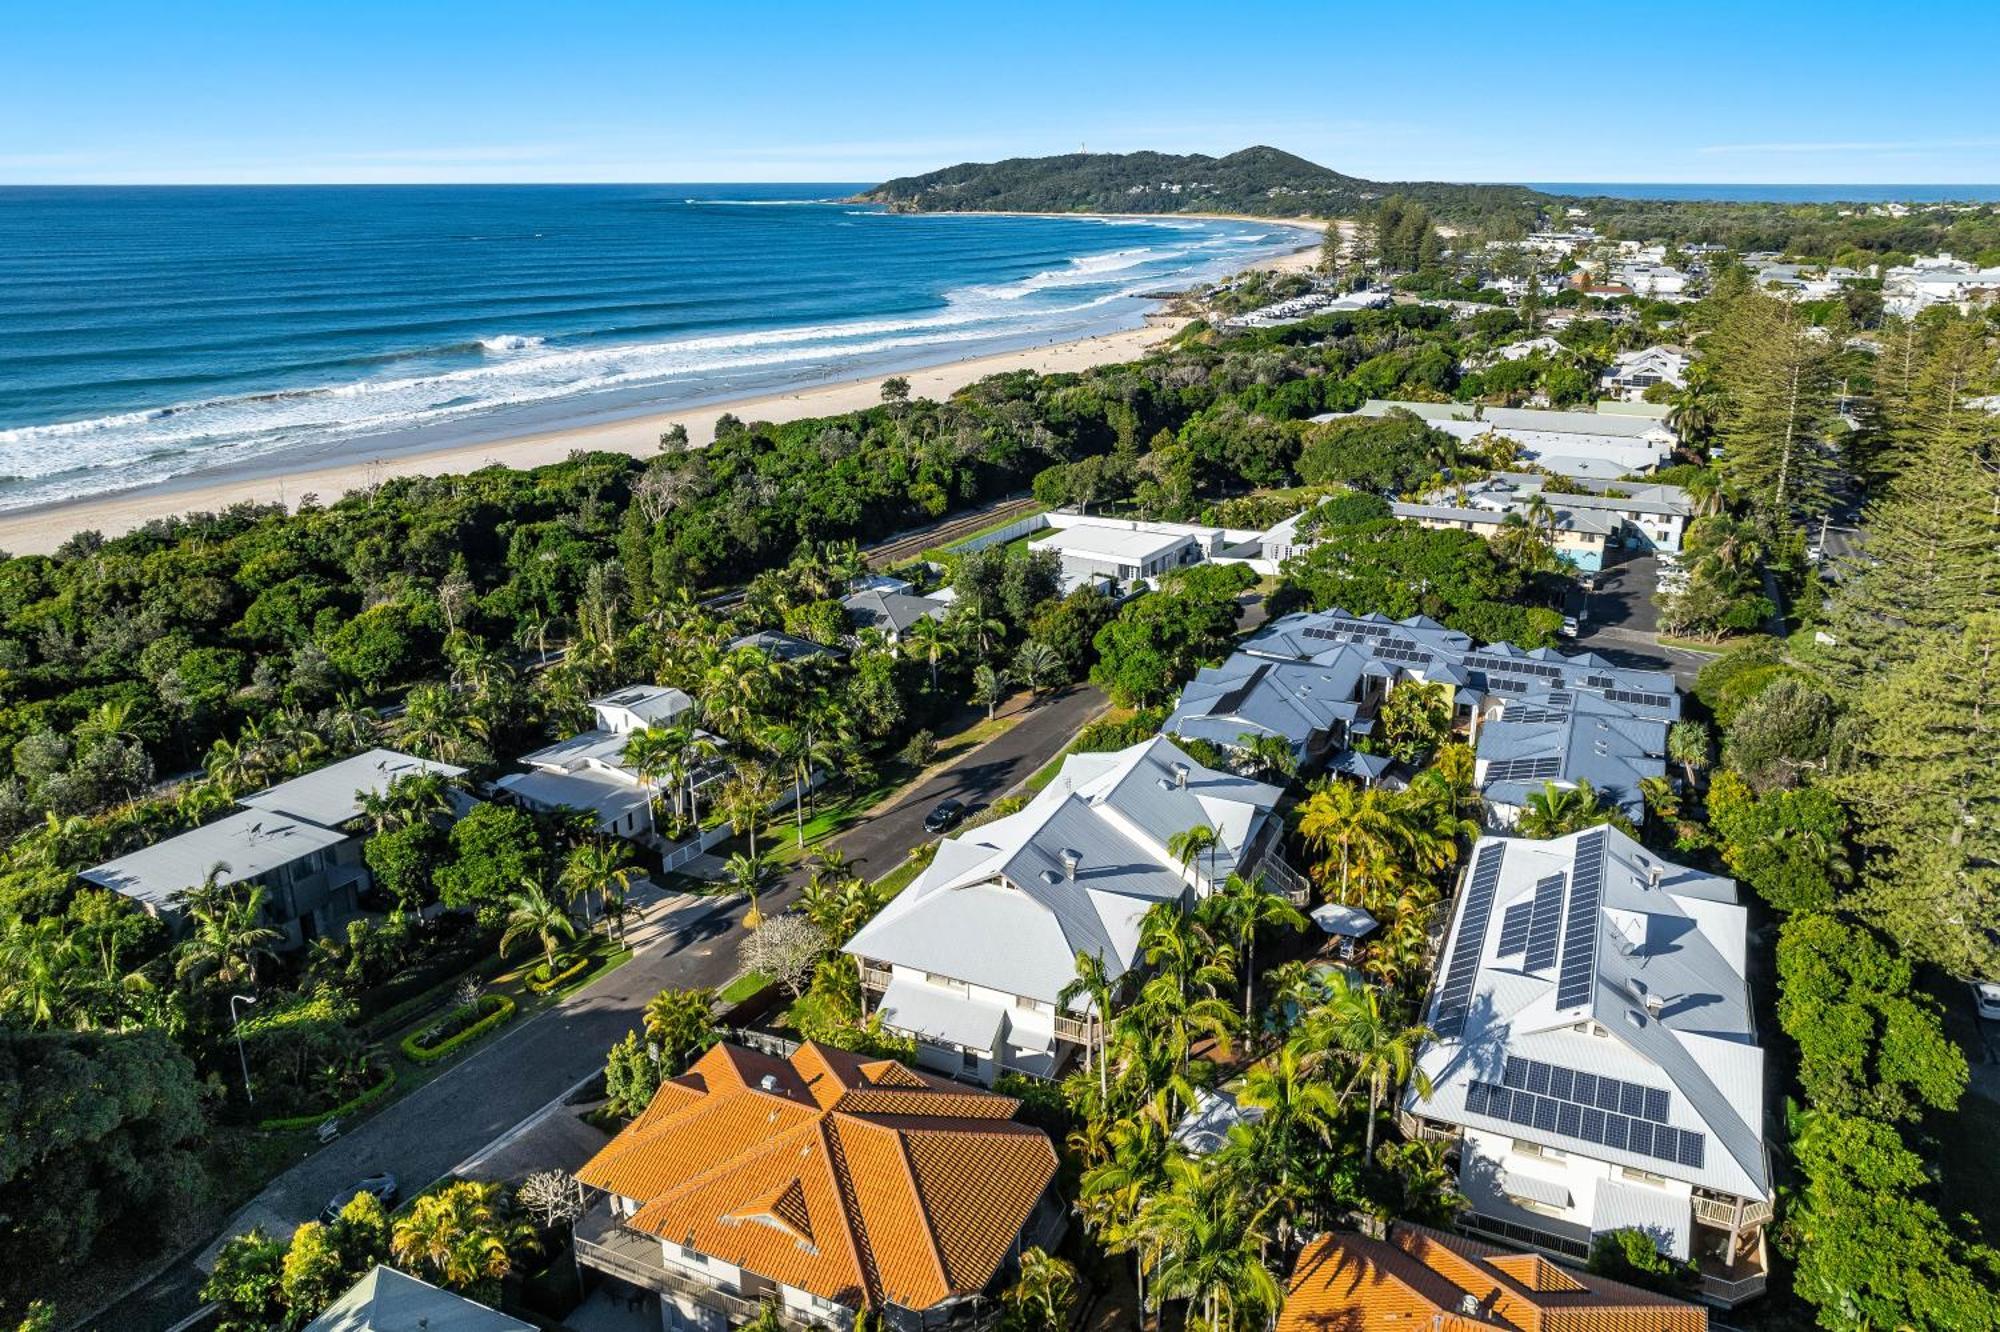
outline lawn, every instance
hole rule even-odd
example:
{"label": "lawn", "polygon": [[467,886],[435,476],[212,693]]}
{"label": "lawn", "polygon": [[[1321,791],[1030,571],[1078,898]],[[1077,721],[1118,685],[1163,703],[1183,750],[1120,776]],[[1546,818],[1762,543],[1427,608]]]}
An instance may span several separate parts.
{"label": "lawn", "polygon": [[758,993],[771,983],[771,978],[760,972],[753,970],[744,972],[723,989],[717,997],[719,1004],[725,1007],[743,1002]]}

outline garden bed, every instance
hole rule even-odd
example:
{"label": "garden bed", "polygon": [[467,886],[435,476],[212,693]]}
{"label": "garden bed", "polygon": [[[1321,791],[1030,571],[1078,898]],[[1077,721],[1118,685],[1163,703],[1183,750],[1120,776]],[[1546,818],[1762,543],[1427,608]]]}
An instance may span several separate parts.
{"label": "garden bed", "polygon": [[594,955],[585,955],[559,963],[558,969],[551,972],[548,962],[544,961],[529,972],[524,982],[526,988],[533,994],[546,994],[578,978],[599,959]]}
{"label": "garden bed", "polygon": [[394,1067],[385,1067],[379,1080],[372,1086],[342,1104],[322,1111],[300,1116],[279,1117],[263,1120],[257,1126],[261,1132],[278,1132],[315,1128],[329,1120],[347,1117],[385,1097],[398,1080]]}
{"label": "garden bed", "polygon": [[405,1037],[401,1043],[402,1053],[415,1063],[426,1064],[438,1061],[473,1043],[503,1024],[513,1016],[517,1007],[514,999],[506,995],[490,994],[481,997],[476,1003],[455,1008],[433,1025]]}

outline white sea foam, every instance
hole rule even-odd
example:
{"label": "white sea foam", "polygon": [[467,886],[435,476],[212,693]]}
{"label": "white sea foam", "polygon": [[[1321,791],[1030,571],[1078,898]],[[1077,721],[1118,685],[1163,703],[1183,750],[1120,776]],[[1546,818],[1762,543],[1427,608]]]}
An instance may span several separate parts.
{"label": "white sea foam", "polygon": [[533,333],[494,334],[477,340],[478,361],[432,372],[363,379],[334,385],[222,397],[84,420],[0,430],[0,472],[32,483],[0,498],[0,509],[153,481],[200,467],[255,458],[297,446],[441,425],[494,412],[613,392],[668,401],[726,388],[746,392],[807,377],[834,377],[899,353],[1073,334],[1097,328],[1140,293],[1227,269],[1256,245],[1228,235],[1174,240],[1080,257],[1012,282],[968,286],[943,293],[942,307],[921,314],[748,330],[618,345],[551,346]]}

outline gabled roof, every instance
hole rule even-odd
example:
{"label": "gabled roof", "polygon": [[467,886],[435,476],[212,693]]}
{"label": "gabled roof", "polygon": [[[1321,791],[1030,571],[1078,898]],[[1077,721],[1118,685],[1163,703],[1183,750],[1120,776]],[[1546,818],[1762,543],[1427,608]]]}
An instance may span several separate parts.
{"label": "gabled roof", "polygon": [[1425,1118],[1498,1132],[1744,1197],[1770,1196],[1763,1138],[1763,1051],[1758,1047],[1745,976],[1746,922],[1733,882],[1665,862],[1613,828],[1597,827],[1552,840],[1484,837],[1474,848],[1428,1006],[1427,1023],[1438,1034],[1418,1055],[1434,1089],[1427,1100],[1411,1094],[1404,1107]]}
{"label": "gabled roof", "polygon": [[591,708],[617,709],[629,712],[648,725],[658,725],[694,708],[696,702],[684,691],[672,686],[648,684],[638,684],[625,687],[589,701]]}
{"label": "gabled roof", "polygon": [[898,591],[866,590],[847,596],[842,603],[850,619],[860,628],[874,628],[899,635],[923,618],[941,616],[947,608],[947,603]]}
{"label": "gabled roof", "polygon": [[1217,667],[1203,667],[1184,688],[1163,731],[1226,746],[1238,746],[1244,733],[1282,737],[1300,752],[1316,738],[1355,719],[1364,662],[1360,654],[1339,654],[1326,661],[1285,661],[1236,653]]}
{"label": "gabled roof", "polygon": [[774,660],[782,663],[820,656],[840,656],[839,650],[816,642],[780,631],[766,629],[747,634],[730,641],[726,649],[731,652],[746,648],[754,648]]}
{"label": "gabled roof", "polygon": [[1176,900],[1192,890],[1188,877],[1165,847],[1176,834],[1199,825],[1214,827],[1222,839],[1213,859],[1216,878],[1240,867],[1263,820],[1281,796],[1276,788],[1199,765],[1161,736],[1113,753],[1072,754],[1052,782],[1022,811],[943,840],[931,865],[844,946],[844,951],[1052,1003],[1074,977],[1077,952],[1099,955],[1114,978],[1133,965],[1141,916],[1157,902]]}
{"label": "gabled roof", "polygon": [[1359,653],[1385,672],[1470,688],[1480,693],[1525,697],[1555,690],[1599,694],[1620,704],[1637,716],[1678,719],[1681,702],[1671,673],[1619,667],[1595,653],[1563,654],[1548,648],[1525,650],[1504,642],[1479,646],[1468,636],[1421,615],[1398,621],[1376,613],[1358,616],[1334,607],[1323,611],[1295,613],[1270,622],[1246,640],[1243,651],[1260,656],[1331,663],[1345,650]]}
{"label": "gabled roof", "polygon": [[456,1294],[438,1288],[395,1269],[378,1264],[305,1328],[305,1332],[444,1332],[533,1332],[532,1326]]}
{"label": "gabled roof", "polygon": [[175,909],[177,895],[200,886],[213,867],[224,866],[216,881],[221,885],[238,884],[345,842],[347,834],[306,820],[251,808],[82,871],[79,877],[158,909]]}
{"label": "gabled roof", "polygon": [[1321,1235],[1306,1246],[1295,1266],[1277,1332],[1404,1332],[1421,1327],[1446,1332],[1500,1329],[1504,1332],[1706,1332],[1707,1314],[1701,1307],[1555,1264],[1538,1255],[1521,1253],[1400,1221],[1380,1240],[1348,1232]]}
{"label": "gabled roof", "polygon": [[787,1060],[728,1045],[712,1047],[687,1073],[664,1084],[649,1108],[578,1172],[579,1181],[640,1204],[624,1225],[852,1308],[892,1305],[921,1310],[986,1288],[1057,1171],[1056,1153],[1044,1133],[1012,1120],[1019,1102],[912,1071],[902,1065],[808,1043]]}
{"label": "gabled roof", "polygon": [[394,781],[405,776],[433,773],[455,778],[464,774],[464,768],[381,748],[374,749],[328,764],[300,776],[240,798],[242,805],[303,819],[328,827],[338,827],[359,817],[362,811],[361,794],[384,795]]}
{"label": "gabled roof", "polygon": [[1479,789],[1494,804],[1521,807],[1548,783],[1573,787],[1584,780],[1635,821],[1644,817],[1644,801],[1639,785],[1647,778],[1664,775],[1667,720],[1637,716],[1633,710],[1602,695],[1554,691],[1505,701],[1500,718],[1481,725],[1476,750]]}

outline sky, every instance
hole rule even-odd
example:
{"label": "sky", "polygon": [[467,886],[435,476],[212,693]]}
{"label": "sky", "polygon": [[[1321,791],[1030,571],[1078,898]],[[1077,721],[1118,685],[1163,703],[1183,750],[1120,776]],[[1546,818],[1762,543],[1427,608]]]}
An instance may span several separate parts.
{"label": "sky", "polygon": [[1262,142],[1364,178],[1539,182],[2000,183],[1999,4],[1936,0],[1921,7],[1847,3],[1626,7],[1477,3],[1042,3],[931,4],[458,0],[174,0],[0,0],[0,184],[554,181],[871,182],[963,161],[1087,150],[1223,153]]}

